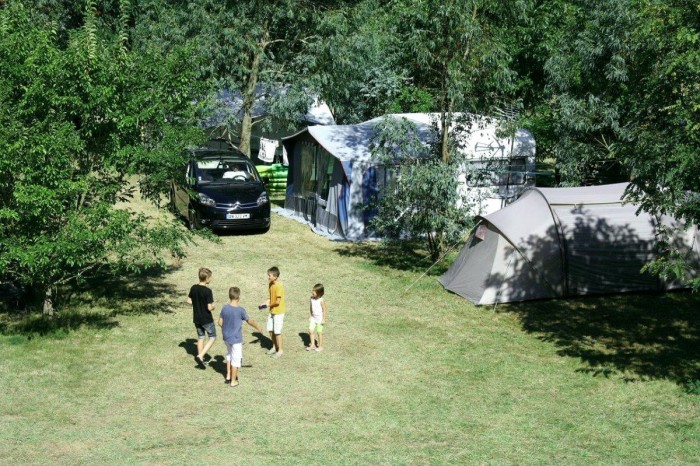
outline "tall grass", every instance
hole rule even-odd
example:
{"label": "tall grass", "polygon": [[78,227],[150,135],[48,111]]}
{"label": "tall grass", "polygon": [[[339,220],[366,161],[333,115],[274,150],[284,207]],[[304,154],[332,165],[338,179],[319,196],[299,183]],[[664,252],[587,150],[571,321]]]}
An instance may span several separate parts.
{"label": "tall grass", "polygon": [[[144,463],[149,464],[218,463],[239,464],[486,464],[700,464],[700,415],[693,381],[700,380],[700,330],[698,297],[687,293],[607,297],[478,308],[443,290],[432,275],[400,264],[374,245],[352,245],[319,238],[303,225],[275,215],[271,231],[263,235],[223,235],[218,245],[201,239],[181,262],[144,276],[104,279],[76,293],[53,322],[0,314],[3,332],[0,338],[0,464]],[[256,306],[266,298],[266,269],[277,264],[289,297],[284,330],[285,356],[275,360],[265,355],[268,339],[244,327],[244,364],[239,388],[224,386],[223,343],[214,345],[212,362],[204,371],[196,368],[192,357],[196,338],[185,296],[201,265],[213,270],[212,290],[219,309],[230,285],[242,288],[242,305],[261,323],[266,317]],[[315,354],[304,351],[310,289],[316,282],[324,283],[330,315],[326,331],[326,352]]]}

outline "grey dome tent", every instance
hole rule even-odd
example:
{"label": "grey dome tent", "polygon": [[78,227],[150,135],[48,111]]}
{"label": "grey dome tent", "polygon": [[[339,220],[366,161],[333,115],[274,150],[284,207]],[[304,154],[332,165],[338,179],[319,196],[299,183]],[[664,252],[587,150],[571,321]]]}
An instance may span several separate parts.
{"label": "grey dome tent", "polygon": [[486,216],[477,218],[477,225],[451,268],[438,279],[445,288],[477,304],[490,304],[594,294],[672,289],[686,287],[683,283],[665,282],[653,275],[640,272],[641,267],[656,257],[657,239],[657,222],[661,221],[672,233],[672,242],[684,252],[696,272],[700,263],[699,235],[697,225],[687,227],[669,217],[657,218],[641,211],[637,216],[638,206],[622,202],[627,183],[591,187],[565,188],[529,188],[518,200],[502,209]]}

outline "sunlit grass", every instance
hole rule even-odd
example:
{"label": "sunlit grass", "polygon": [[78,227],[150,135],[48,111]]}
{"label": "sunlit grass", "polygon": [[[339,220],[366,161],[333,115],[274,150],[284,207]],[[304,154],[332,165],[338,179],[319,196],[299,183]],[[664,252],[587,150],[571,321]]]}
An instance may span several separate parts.
{"label": "sunlit grass", "polygon": [[[77,291],[53,322],[43,322],[30,315],[17,319],[1,314],[5,334],[0,335],[0,464],[156,463],[300,464],[696,464],[700,462],[699,398],[683,380],[700,380],[698,297],[688,294],[605,297],[478,308],[441,288],[433,274],[416,267],[401,267],[402,260],[365,246],[333,242],[313,234],[306,226],[275,215],[270,233],[262,235],[222,235],[218,244],[202,240],[188,250],[188,257],[144,276],[104,280]],[[223,385],[223,344],[218,342],[212,351],[213,363],[205,370],[196,369],[192,356],[195,334],[185,297],[201,265],[213,269],[212,289],[219,308],[232,284],[242,288],[242,303],[260,323],[266,317],[256,306],[266,298],[266,269],[273,265],[280,267],[288,295],[289,311],[284,325],[285,355],[276,361],[265,355],[264,344],[245,327],[244,365],[239,388]],[[326,351],[315,355],[304,351],[309,292],[317,281],[325,284],[330,316],[326,331]]]}

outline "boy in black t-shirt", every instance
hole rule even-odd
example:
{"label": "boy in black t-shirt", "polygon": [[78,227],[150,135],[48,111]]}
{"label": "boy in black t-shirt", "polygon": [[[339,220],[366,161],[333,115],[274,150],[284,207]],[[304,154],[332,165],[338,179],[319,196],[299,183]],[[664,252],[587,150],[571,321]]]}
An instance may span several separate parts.
{"label": "boy in black t-shirt", "polygon": [[[193,307],[193,321],[198,334],[197,347],[198,352],[194,359],[201,368],[204,368],[204,357],[216,340],[216,330],[211,310],[215,309],[212,290],[207,286],[210,282],[212,278],[212,272],[207,268],[199,268],[199,284],[196,284],[191,287],[187,300]],[[208,336],[209,340],[204,344],[205,334]]]}

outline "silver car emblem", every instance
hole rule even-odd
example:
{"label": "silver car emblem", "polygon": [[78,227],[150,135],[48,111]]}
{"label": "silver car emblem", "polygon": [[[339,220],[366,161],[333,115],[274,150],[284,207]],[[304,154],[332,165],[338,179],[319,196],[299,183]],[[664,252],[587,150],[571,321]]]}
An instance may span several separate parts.
{"label": "silver car emblem", "polygon": [[230,210],[235,210],[239,208],[240,208],[240,201],[239,203],[238,201],[233,204],[231,204],[232,209]]}

